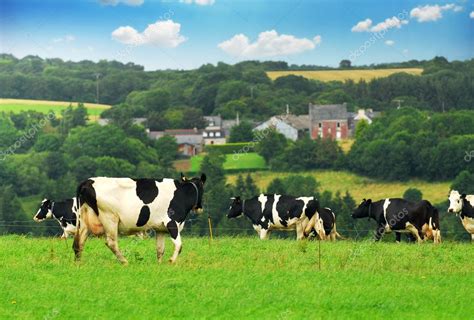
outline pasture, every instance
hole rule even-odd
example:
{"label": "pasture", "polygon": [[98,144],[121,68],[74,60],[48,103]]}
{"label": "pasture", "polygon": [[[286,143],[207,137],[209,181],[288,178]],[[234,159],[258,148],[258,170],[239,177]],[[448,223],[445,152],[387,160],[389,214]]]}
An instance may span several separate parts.
{"label": "pasture", "polygon": [[[0,98],[0,112],[9,112],[18,113],[22,111],[27,111],[31,110],[47,114],[49,111],[53,111],[57,116],[72,103],[73,108],[77,106],[77,102],[54,101],[38,100],[16,99],[6,99]],[[110,105],[89,103],[84,103],[84,107],[85,106],[91,119],[97,119],[100,114],[105,110],[111,107]]]}
{"label": "pasture", "polygon": [[[226,154],[226,159],[223,165],[225,170],[233,170],[256,169],[265,169],[266,165],[264,160],[261,156],[256,153],[243,153],[239,154]],[[202,155],[198,155],[191,158],[190,172],[199,172],[204,156]]]}
{"label": "pasture", "polygon": [[[356,201],[360,201],[364,198],[380,199],[388,197],[401,197],[407,188],[416,188],[423,192],[423,198],[428,200],[435,204],[446,201],[450,188],[450,182],[429,182],[415,179],[402,182],[392,182],[380,181],[362,176],[346,171],[322,170],[315,170],[317,171],[301,172],[296,173],[306,176],[313,176],[320,184],[319,190],[327,190],[334,193],[338,191],[342,193],[349,191]],[[276,178],[282,178],[293,173],[288,173],[264,171],[250,173],[260,190],[265,190],[272,180]],[[237,178],[237,174],[227,175],[228,182],[234,184]]]}
{"label": "pasture", "polygon": [[414,75],[419,75],[423,72],[423,68],[393,68],[391,69],[371,69],[349,70],[332,70],[310,71],[268,71],[267,73],[268,77],[274,80],[280,77],[291,75],[302,76],[309,79],[322,81],[326,82],[331,81],[339,81],[352,80],[357,82],[361,79],[367,81],[377,78],[383,78],[395,73],[403,72]]}
{"label": "pasture", "polygon": [[[133,318],[185,318],[312,319],[335,318],[353,319],[368,318],[398,319],[402,318],[469,319],[474,313],[472,301],[474,251],[470,243],[414,244],[375,243],[371,241],[359,241],[321,242],[321,269],[318,268],[318,242],[277,239],[262,242],[255,237],[242,238],[218,237],[209,245],[207,238],[188,237],[185,230],[183,241],[184,248],[176,265],[156,264],[154,239],[121,238],[120,245],[131,264],[125,267],[118,263],[102,239],[92,238],[86,244],[83,259],[79,264],[73,261],[72,242],[49,238],[31,238],[20,236],[1,236],[0,240],[2,289],[0,293],[0,319],[57,319],[88,318],[92,319],[119,318],[129,315]],[[172,242],[167,239],[166,259],[171,255]]]}

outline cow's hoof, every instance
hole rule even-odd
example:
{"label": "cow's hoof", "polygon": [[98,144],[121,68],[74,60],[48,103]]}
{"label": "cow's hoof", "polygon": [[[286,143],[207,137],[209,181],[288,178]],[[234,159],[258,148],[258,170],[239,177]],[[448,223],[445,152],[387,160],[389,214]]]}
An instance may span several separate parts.
{"label": "cow's hoof", "polygon": [[175,264],[176,262],[176,260],[170,259],[168,260],[170,264]]}

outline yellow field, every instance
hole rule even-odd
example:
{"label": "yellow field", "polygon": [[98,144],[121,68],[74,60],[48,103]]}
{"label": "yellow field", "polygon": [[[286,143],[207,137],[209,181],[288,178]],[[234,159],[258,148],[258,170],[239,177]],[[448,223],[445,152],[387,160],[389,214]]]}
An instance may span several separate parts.
{"label": "yellow field", "polygon": [[424,69],[418,68],[396,68],[394,69],[385,69],[363,70],[333,70],[311,71],[268,71],[267,75],[273,80],[279,77],[290,75],[295,75],[302,76],[309,79],[323,81],[342,81],[350,79],[356,81],[362,79],[367,81],[376,78],[386,77],[394,73],[405,72],[414,75],[420,75]]}
{"label": "yellow field", "polygon": [[[446,200],[449,190],[450,182],[429,182],[418,180],[412,180],[404,182],[383,182],[364,177],[348,172],[342,171],[320,170],[303,173],[301,175],[310,175],[317,179],[320,184],[320,191],[327,190],[333,192],[339,191],[344,194],[348,190],[357,202],[361,201],[363,198],[380,199],[390,197],[401,197],[406,189],[411,187],[419,189],[423,194],[423,198],[428,200],[433,203],[438,203]],[[291,173],[279,173],[262,171],[251,173],[252,177],[260,189],[265,191],[270,182],[277,177],[281,178],[289,175]],[[228,182],[233,184],[236,181],[237,175],[228,175]]]}

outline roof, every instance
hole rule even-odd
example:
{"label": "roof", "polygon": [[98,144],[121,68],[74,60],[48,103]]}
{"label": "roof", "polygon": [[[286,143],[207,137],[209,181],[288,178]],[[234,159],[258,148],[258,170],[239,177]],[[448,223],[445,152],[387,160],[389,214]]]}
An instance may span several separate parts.
{"label": "roof", "polygon": [[213,126],[222,126],[222,117],[219,115],[215,116],[206,116],[202,117],[209,123],[207,124],[213,124]]}
{"label": "roof", "polygon": [[309,115],[299,115],[299,116],[291,114],[284,114],[286,115],[277,116],[275,117],[285,122],[293,127],[298,130],[300,130],[309,129],[310,125],[310,120]]}
{"label": "roof", "polygon": [[171,130],[159,131],[150,131],[148,134],[149,137],[153,139],[158,139],[165,135],[170,135],[175,137],[178,144],[187,144],[198,145],[203,143],[202,131],[193,129],[169,129]]}
{"label": "roof", "polygon": [[311,121],[332,120],[347,120],[349,115],[347,111],[346,104],[319,105],[309,104],[309,114]]}

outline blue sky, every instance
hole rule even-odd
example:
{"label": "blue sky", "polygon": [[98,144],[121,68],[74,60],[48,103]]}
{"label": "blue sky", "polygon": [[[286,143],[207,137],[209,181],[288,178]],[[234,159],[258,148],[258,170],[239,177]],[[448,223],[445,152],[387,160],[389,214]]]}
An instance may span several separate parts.
{"label": "blue sky", "polygon": [[430,59],[437,55],[460,60],[472,58],[474,53],[474,1],[345,1],[275,0],[271,1],[185,0],[86,0],[82,1],[36,0],[3,0],[0,5],[0,51],[13,54],[20,57],[30,54],[76,61],[87,59],[96,61],[101,59],[116,60],[144,65],[147,70],[173,68],[186,69],[195,68],[205,63],[216,63],[220,61],[231,63],[249,59],[268,60],[282,60],[292,63],[337,66],[341,59],[350,59],[355,64],[364,64],[401,61],[413,59]]}

